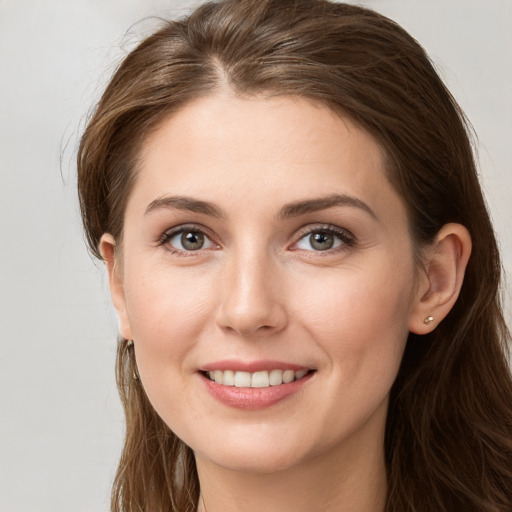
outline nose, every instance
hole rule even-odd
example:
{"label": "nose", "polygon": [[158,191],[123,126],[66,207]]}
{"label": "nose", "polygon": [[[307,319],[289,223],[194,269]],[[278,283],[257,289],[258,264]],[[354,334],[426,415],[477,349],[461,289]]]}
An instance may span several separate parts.
{"label": "nose", "polygon": [[278,264],[265,254],[258,255],[248,249],[247,254],[235,256],[226,265],[222,277],[221,303],[218,311],[217,320],[218,325],[224,330],[235,332],[242,337],[249,337],[274,334],[285,328],[287,321],[287,316],[283,299],[283,291],[280,285],[281,277]]}

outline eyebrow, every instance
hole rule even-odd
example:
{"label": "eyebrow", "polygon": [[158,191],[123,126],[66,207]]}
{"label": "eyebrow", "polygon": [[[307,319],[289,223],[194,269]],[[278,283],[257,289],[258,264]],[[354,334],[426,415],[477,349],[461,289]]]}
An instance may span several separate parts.
{"label": "eyebrow", "polygon": [[149,204],[146,209],[145,214],[147,214],[159,208],[171,208],[203,214],[217,218],[224,218],[225,216],[221,209],[211,203],[194,199],[189,197],[181,196],[164,196],[156,199]]}
{"label": "eyebrow", "polygon": [[[376,220],[376,215],[368,205],[359,199],[345,194],[331,194],[324,197],[315,198],[293,202],[283,206],[277,215],[277,219],[284,219],[303,215],[327,209],[338,206],[342,206],[356,208],[363,210]],[[166,196],[155,199],[146,207],[145,215],[159,208],[171,208],[198,213],[218,218],[226,218],[225,213],[217,206],[209,202],[198,200],[184,196]]]}
{"label": "eyebrow", "polygon": [[282,219],[286,218],[295,217],[310,213],[319,211],[338,206],[344,206],[361,209],[377,220],[377,217],[373,210],[364,202],[357,198],[343,194],[332,194],[327,196],[294,202],[284,206],[280,211],[277,217]]}

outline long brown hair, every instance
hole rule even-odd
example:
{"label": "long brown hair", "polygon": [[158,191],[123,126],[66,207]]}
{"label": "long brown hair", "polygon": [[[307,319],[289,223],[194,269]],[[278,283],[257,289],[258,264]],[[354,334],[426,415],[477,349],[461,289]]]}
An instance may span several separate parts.
{"label": "long brown hair", "polygon": [[[158,32],[144,40],[123,62],[109,84],[84,133],[78,152],[79,196],[85,230],[92,252],[99,257],[98,244],[102,233],[109,232],[121,243],[125,203],[136,178],[137,158],[148,135],[167,116],[190,101],[227,86],[236,94],[297,95],[322,103],[371,133],[386,151],[388,178],[408,206],[411,233],[418,249],[432,241],[445,222],[463,223],[472,235],[473,249],[459,299],[449,315],[432,333],[422,337],[410,334],[399,374],[391,392],[385,443],[388,478],[387,512],[420,512],[465,511],[504,512],[512,510],[512,381],[507,360],[509,338],[499,299],[500,261],[495,238],[477,177],[467,122],[421,46],[396,23],[371,10],[325,0],[224,0],[202,5],[186,18],[166,23]],[[136,375],[133,347],[120,341],[117,366],[118,384],[126,415],[126,441],[113,489],[112,512],[193,512],[197,508],[199,485],[192,451],[175,436],[153,410]]]}

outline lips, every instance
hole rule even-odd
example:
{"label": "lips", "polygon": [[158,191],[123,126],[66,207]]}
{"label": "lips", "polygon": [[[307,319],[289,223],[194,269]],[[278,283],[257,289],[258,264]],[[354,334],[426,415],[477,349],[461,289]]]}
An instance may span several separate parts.
{"label": "lips", "polygon": [[294,394],[305,385],[315,373],[313,369],[297,365],[274,361],[261,361],[248,363],[233,361],[223,361],[205,366],[200,371],[207,389],[213,397],[225,405],[239,409],[254,410],[269,407]]}

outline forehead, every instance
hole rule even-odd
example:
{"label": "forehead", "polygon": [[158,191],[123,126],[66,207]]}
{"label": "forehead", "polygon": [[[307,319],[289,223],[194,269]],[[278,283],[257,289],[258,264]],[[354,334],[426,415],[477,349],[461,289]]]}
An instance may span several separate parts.
{"label": "forehead", "polygon": [[294,97],[259,97],[241,98],[228,93],[222,93],[193,101],[164,120],[145,142],[139,163],[134,194],[149,202],[159,195],[168,193],[190,195],[210,201],[234,202],[243,193],[246,203],[255,205],[270,204],[275,199],[282,202],[300,199],[304,196],[317,196],[335,192],[360,196],[383,207],[389,202],[402,202],[387,180],[384,169],[385,154],[374,138],[347,118],[342,117],[321,104]]}

